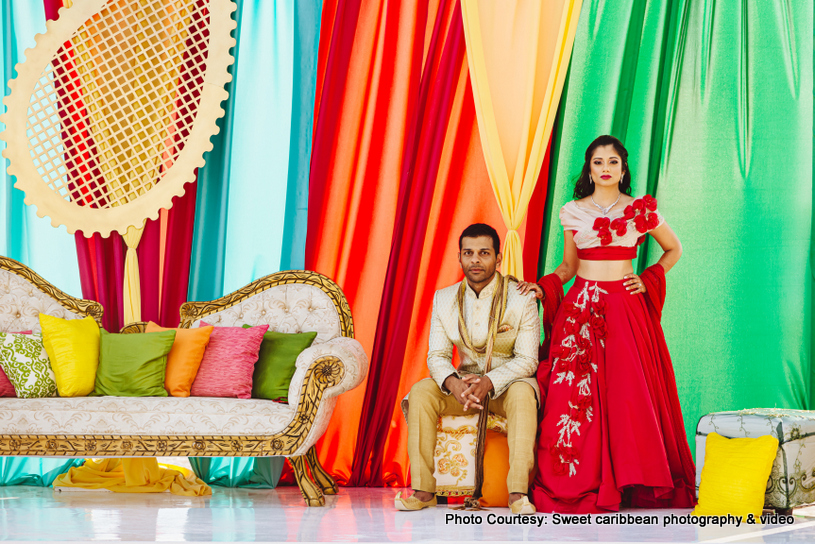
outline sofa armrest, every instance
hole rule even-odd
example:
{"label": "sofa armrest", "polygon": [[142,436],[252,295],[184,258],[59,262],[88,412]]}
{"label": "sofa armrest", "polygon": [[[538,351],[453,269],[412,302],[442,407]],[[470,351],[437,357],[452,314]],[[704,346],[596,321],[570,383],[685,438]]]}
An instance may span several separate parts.
{"label": "sofa armrest", "polygon": [[146,331],[147,322],[136,322],[126,325],[118,331],[122,334],[145,333]]}
{"label": "sofa armrest", "polygon": [[327,386],[322,393],[323,400],[335,397],[360,385],[364,380],[367,374],[369,362],[366,354],[360,343],[356,339],[345,337],[338,337],[323,343],[309,347],[298,356],[296,363],[296,370],[289,387],[288,403],[295,406],[300,402],[305,389],[306,380],[322,382]]}

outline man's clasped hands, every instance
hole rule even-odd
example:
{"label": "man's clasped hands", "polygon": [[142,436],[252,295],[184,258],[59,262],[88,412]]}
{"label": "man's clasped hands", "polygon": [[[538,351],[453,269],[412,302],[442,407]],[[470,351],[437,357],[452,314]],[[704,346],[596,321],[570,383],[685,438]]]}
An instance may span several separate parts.
{"label": "man's clasped hands", "polygon": [[463,405],[463,410],[468,411],[470,407],[478,408],[479,410],[483,410],[483,402],[486,397],[493,389],[493,385],[489,377],[472,374],[467,374],[460,378],[453,373],[444,380],[444,387],[449,390],[459,403]]}

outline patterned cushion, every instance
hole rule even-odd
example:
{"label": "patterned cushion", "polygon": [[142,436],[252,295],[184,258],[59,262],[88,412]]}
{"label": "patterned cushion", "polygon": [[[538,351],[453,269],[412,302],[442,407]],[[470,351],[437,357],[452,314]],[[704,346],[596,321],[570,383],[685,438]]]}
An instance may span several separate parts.
{"label": "patterned cushion", "polygon": [[[268,329],[268,324],[246,329],[239,327],[215,327],[210,335],[210,339],[191,389],[191,396],[232,397],[243,399],[251,399],[252,387],[252,378],[263,337]],[[200,322],[205,327],[210,323]]]}
{"label": "patterned cushion", "polygon": [[42,337],[38,335],[30,335],[6,333],[0,333],[0,364],[14,387],[17,396],[21,398],[39,398],[56,396],[57,390],[56,381],[43,345]]}

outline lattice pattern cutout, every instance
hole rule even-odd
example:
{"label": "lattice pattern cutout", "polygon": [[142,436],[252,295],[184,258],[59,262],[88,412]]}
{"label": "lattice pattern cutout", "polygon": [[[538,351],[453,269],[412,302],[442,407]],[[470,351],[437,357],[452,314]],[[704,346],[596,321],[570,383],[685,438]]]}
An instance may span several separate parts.
{"label": "lattice pattern cutout", "polygon": [[230,78],[227,69],[233,60],[228,51],[235,43],[229,34],[235,25],[230,16],[235,7],[230,0],[80,0],[67,0],[58,20],[49,22],[47,34],[37,36],[37,47],[26,52],[27,61],[18,67],[18,77],[9,83],[12,92],[4,101],[8,110],[0,119],[7,126],[1,137],[7,143],[8,171],[19,178],[15,186],[26,192],[26,203],[38,206],[38,216],[50,215],[53,225],[65,224],[70,233],[80,229],[87,237],[98,231],[105,237],[112,231],[124,233],[129,226],[140,227],[146,218],[156,218],[160,208],[170,208],[173,196],[182,196],[185,184],[194,180],[194,169],[203,166],[202,154],[212,148],[209,138],[217,132],[216,119],[224,114],[219,104],[228,96],[223,88]]}

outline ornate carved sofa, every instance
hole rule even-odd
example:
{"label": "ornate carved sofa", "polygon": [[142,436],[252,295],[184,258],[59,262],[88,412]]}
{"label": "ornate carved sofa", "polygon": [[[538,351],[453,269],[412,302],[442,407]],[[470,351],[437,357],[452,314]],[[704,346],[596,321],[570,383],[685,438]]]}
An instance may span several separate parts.
{"label": "ornate carved sofa", "polygon": [[[315,272],[289,271],[269,275],[215,301],[185,303],[181,309],[181,327],[195,326],[203,318],[215,326],[270,325],[270,330],[288,333],[314,331],[318,333],[313,345],[299,356],[289,391],[289,405],[261,399],[126,397],[88,397],[32,399],[0,398],[0,455],[63,457],[211,456],[285,456],[291,460],[300,489],[309,506],[324,506],[324,494],[336,494],[337,486],[318,461],[314,446],[327,427],[338,395],[359,385],[367,374],[368,360],[360,344],[353,337],[353,324],[349,307],[341,289],[331,280]],[[80,318],[90,315],[100,322],[103,308],[98,303],[74,298],[58,290],[22,264],[0,256],[0,331],[39,330],[38,316],[40,312],[64,318]],[[126,326],[122,332],[144,331],[143,322]]]}

